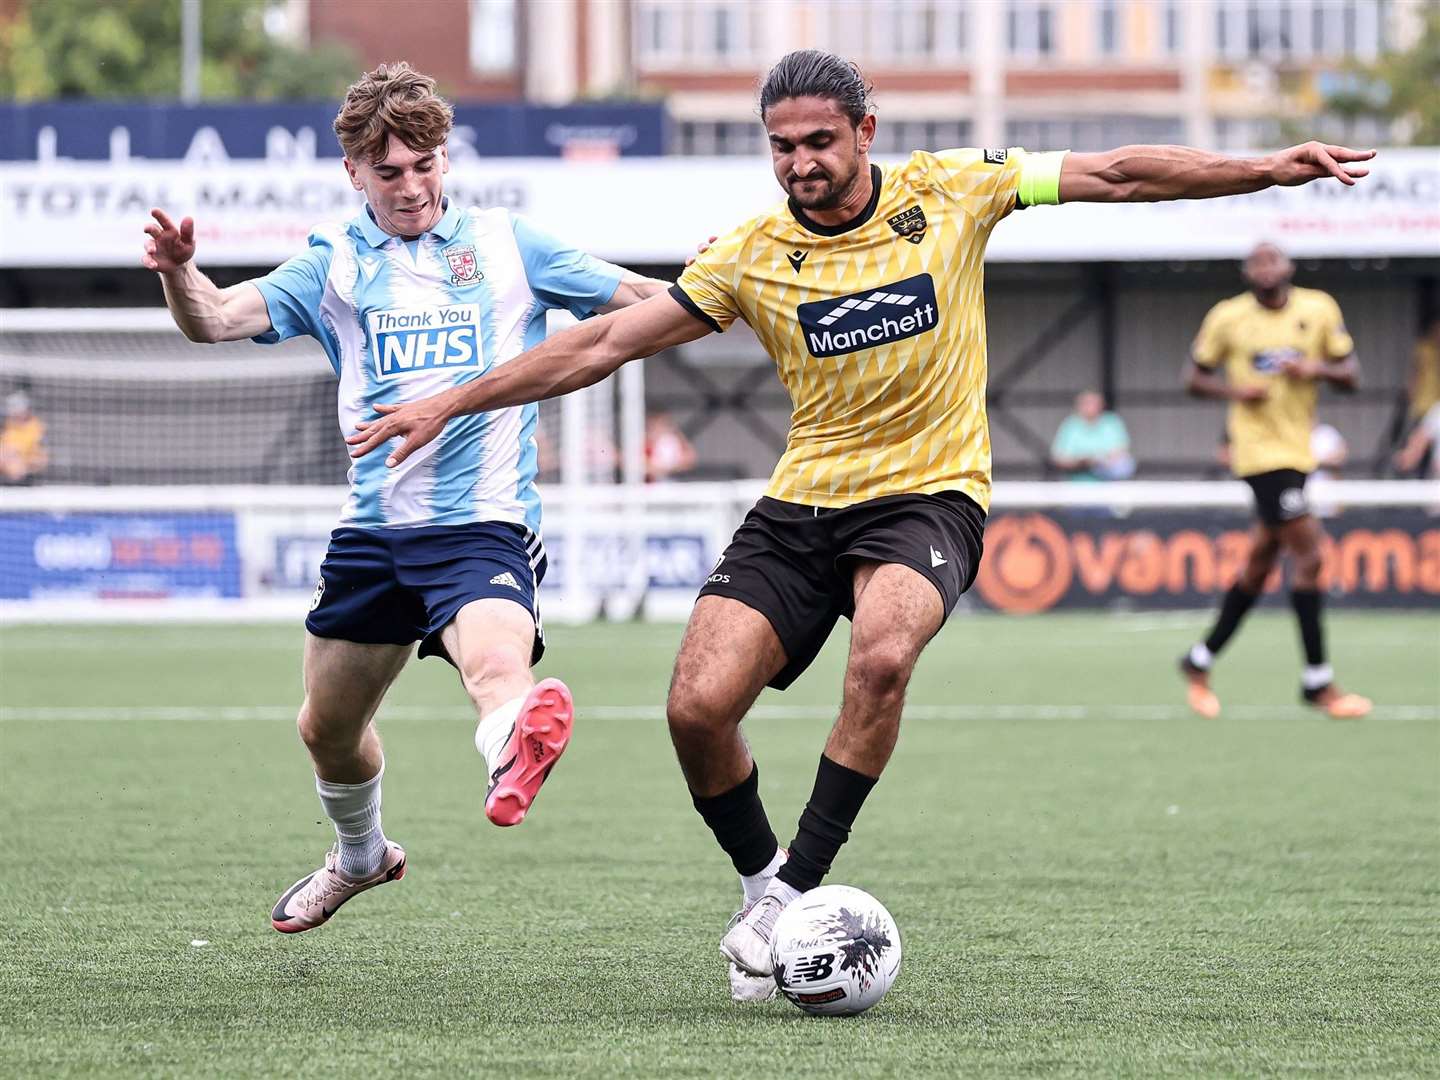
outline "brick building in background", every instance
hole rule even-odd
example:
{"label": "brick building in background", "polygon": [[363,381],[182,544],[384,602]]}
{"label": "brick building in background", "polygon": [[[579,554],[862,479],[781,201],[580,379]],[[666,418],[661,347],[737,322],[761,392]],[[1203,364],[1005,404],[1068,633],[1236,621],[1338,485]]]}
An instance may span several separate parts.
{"label": "brick building in background", "polygon": [[[855,58],[878,88],[880,153],[957,144],[1016,145],[1097,149],[1137,141],[1173,141],[1230,149],[1266,146],[1282,140],[1285,119],[1307,127],[1345,63],[1406,45],[1418,35],[1424,0],[407,0],[402,4],[357,3],[352,0],[283,0],[277,18],[297,38],[344,40],[369,63],[402,56],[437,75],[447,92],[459,98],[528,100],[550,103],[609,97],[664,97],[672,117],[671,152],[701,154],[762,153],[765,145],[753,113],[756,76],[785,51],[810,45]],[[1363,127],[1346,133],[1361,142],[1386,142],[1386,131]]]}

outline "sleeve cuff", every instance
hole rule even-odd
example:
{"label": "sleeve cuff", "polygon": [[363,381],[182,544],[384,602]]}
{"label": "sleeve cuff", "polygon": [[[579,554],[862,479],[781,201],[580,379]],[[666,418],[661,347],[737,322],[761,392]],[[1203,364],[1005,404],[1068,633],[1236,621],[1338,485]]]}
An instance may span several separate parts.
{"label": "sleeve cuff", "polygon": [[626,271],[617,265],[606,262],[600,262],[601,268],[613,281],[602,299],[597,295],[596,302],[590,307],[590,313],[594,314],[598,309],[612,302],[616,293],[623,281]]}
{"label": "sleeve cuff", "polygon": [[271,328],[263,333],[253,336],[250,340],[255,343],[266,345],[276,344],[285,339],[275,324],[274,314],[276,307],[272,293],[272,286],[262,279],[253,282],[266,305],[267,313],[271,323]]}
{"label": "sleeve cuff", "polygon": [[679,303],[687,312],[710,328],[713,332],[723,332],[723,328],[719,325],[717,321],[701,309],[678,284],[672,284],[668,291],[669,295]]}
{"label": "sleeve cuff", "polygon": [[1060,203],[1059,192],[1060,174],[1067,151],[1041,153],[1025,153],[1021,164],[1018,200],[1020,206],[1056,205]]}

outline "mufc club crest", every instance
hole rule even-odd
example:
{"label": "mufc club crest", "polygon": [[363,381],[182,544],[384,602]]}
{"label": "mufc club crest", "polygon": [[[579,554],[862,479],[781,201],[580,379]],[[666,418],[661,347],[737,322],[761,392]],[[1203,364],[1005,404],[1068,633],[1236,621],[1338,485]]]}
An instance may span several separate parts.
{"label": "mufc club crest", "polygon": [[479,269],[474,247],[468,246],[445,249],[445,255],[452,274],[451,283],[455,285],[473,284],[483,279],[483,275]]}
{"label": "mufc club crest", "polygon": [[913,244],[918,244],[923,240],[928,224],[922,209],[919,205],[915,205],[887,219],[887,222],[897,234]]}

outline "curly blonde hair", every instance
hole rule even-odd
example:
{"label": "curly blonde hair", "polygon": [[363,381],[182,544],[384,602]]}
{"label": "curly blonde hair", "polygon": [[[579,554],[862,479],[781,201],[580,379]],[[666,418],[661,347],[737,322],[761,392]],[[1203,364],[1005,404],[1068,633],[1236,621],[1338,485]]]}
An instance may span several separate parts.
{"label": "curly blonde hair", "polygon": [[413,151],[429,151],[444,144],[453,126],[453,107],[437,94],[435,80],[415,70],[405,61],[382,64],[349,87],[332,127],[348,159],[375,164],[384,159],[392,134]]}

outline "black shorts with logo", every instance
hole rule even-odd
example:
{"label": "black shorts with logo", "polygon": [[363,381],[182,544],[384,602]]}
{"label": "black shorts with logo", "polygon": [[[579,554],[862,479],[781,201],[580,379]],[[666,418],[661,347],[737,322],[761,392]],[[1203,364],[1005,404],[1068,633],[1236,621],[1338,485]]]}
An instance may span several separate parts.
{"label": "black shorts with logo", "polygon": [[1257,514],[1262,523],[1268,526],[1277,527],[1310,514],[1311,510],[1304,489],[1309,474],[1293,469],[1282,469],[1242,477],[1251,488],[1255,499]]}
{"label": "black shorts with logo", "polygon": [[840,616],[852,617],[854,563],[866,560],[910,566],[930,580],[941,594],[946,618],[976,577],[982,553],[985,514],[975,502],[959,492],[887,496],[840,508],[816,508],[763,497],[748,514],[699,594],[735,598],[767,617],[785,649],[788,663],[769,685],[784,690],[812,663]]}

